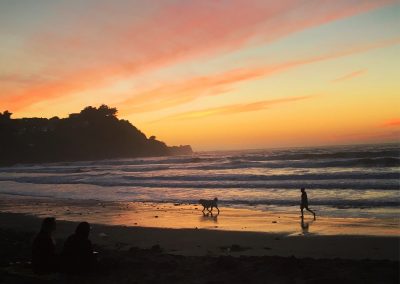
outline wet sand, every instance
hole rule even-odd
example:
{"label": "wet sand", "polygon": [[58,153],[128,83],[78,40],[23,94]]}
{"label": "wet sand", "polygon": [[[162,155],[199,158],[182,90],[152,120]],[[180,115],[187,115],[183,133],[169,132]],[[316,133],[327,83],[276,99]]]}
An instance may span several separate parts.
{"label": "wet sand", "polygon": [[[273,234],[250,232],[239,232],[198,229],[173,229],[115,226],[92,224],[91,239],[98,254],[99,264],[93,274],[72,277],[62,274],[55,274],[47,276],[38,276],[33,274],[29,263],[30,259],[31,242],[40,225],[41,219],[34,216],[12,213],[0,213],[0,283],[244,283],[398,283],[399,279],[398,266],[399,240],[395,237],[329,236],[288,236],[284,234]],[[75,228],[78,222],[58,221],[55,238],[59,253],[66,238]]]}
{"label": "wet sand", "polygon": [[289,236],[304,235],[324,235],[328,236],[345,235],[396,237],[400,236],[400,218],[342,218],[323,215],[323,212],[317,212],[317,220],[313,220],[312,215],[306,212],[303,221],[300,217],[300,211],[297,207],[279,211],[249,207],[248,209],[229,207],[220,207],[221,215],[202,214],[202,206],[195,204],[186,204],[130,202],[108,202],[93,200],[54,199],[39,197],[29,197],[0,194],[0,212],[19,213],[29,214],[41,217],[53,216],[59,220],[74,221],[80,221],[84,220],[93,223],[109,225],[117,225],[133,227],[169,228],[176,229],[201,229],[246,232],[252,232],[275,233]]}
{"label": "wet sand", "polygon": [[[67,283],[240,283],[244,281],[248,283],[399,283],[399,240],[398,227],[395,220],[376,222],[361,219],[346,219],[319,217],[314,221],[308,214],[302,226],[299,215],[222,207],[220,216],[203,216],[200,206],[189,204],[130,203],[64,200],[2,196],[0,205],[0,283],[38,283],[37,275],[32,275],[29,265],[31,240],[40,226],[43,217],[54,216],[58,219],[55,237],[58,252],[62,247],[64,241],[80,221],[88,221],[92,224],[91,239],[99,253],[99,267],[96,274],[73,280]],[[40,278],[39,283],[58,283],[65,280],[63,275],[54,275],[47,278]]]}
{"label": "wet sand", "polygon": [[[355,236],[340,235],[334,236],[304,235],[296,236],[279,233],[242,232],[199,229],[175,229],[117,226],[102,225],[92,223],[91,239],[95,244],[107,249],[127,250],[132,247],[147,248],[158,245],[167,253],[182,255],[210,255],[214,256],[225,255],[238,256],[242,255],[263,256],[263,255],[323,258],[368,259],[378,259],[399,260],[399,237]],[[40,228],[41,219],[33,216],[11,213],[0,213],[0,228],[33,234]],[[57,220],[58,227],[55,237],[61,243],[75,228],[78,222],[63,221]],[[231,248],[241,247],[237,250]]]}
{"label": "wet sand", "polygon": [[[273,212],[220,207],[221,213],[217,216],[203,215],[201,205],[187,204],[83,201],[40,198],[17,197],[2,195],[0,203],[0,227],[35,232],[40,227],[40,220],[25,214],[41,218],[51,216],[56,217],[60,225],[56,236],[61,239],[74,230],[75,222],[88,221],[93,226],[92,237],[94,242],[102,246],[113,249],[117,246],[126,249],[133,246],[147,248],[159,244],[169,253],[188,255],[272,255],[323,258],[342,258],[361,259],[365,258],[399,260],[399,243],[400,229],[396,220],[373,220],[358,218],[335,218],[319,217],[314,221],[311,215],[307,215],[302,222],[298,214],[284,214]],[[233,244],[246,248],[239,253],[233,252],[229,249]]]}

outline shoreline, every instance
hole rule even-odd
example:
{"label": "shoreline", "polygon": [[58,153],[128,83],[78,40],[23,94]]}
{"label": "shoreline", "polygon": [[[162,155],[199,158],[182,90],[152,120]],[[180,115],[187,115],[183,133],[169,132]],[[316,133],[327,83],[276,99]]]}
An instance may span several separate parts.
{"label": "shoreline", "polygon": [[[40,225],[41,219],[37,217],[14,213],[0,213],[0,283],[164,283],[267,283],[306,283],[310,284],[323,283],[399,283],[398,239],[391,237],[319,236],[305,237],[287,237],[277,234],[246,232],[236,232],[194,229],[171,229],[113,226],[93,224],[90,237],[94,248],[98,253],[98,264],[93,272],[87,275],[67,275],[60,273],[42,276],[33,274],[30,262],[31,242]],[[76,222],[58,221],[55,236],[57,254],[61,251],[65,239],[75,228]]]}
{"label": "shoreline", "polygon": [[0,194],[0,212],[7,213],[22,213],[42,217],[52,216],[59,220],[72,221],[87,221],[92,223],[133,227],[142,227],[176,229],[206,229],[216,231],[226,231],[270,233],[288,236],[345,236],[349,235],[364,236],[400,237],[400,218],[365,218],[359,217],[347,218],[324,216],[322,212],[317,212],[317,219],[313,220],[312,215],[305,211],[305,217],[302,221],[299,212],[290,209],[286,211],[282,210],[262,210],[255,208],[220,207],[220,215],[202,214],[202,205],[182,203],[129,202],[65,199],[19,196],[4,194]]}
{"label": "shoreline", "polygon": [[[0,282],[5,283],[183,283],[267,283],[353,283],[398,283],[399,279],[398,273],[400,244],[398,236],[338,235],[298,234],[289,234],[285,232],[266,232],[234,231],[212,228],[165,228],[102,224],[91,222],[91,232],[89,237],[98,256],[98,265],[92,274],[73,277],[60,273],[54,274],[44,277],[33,274],[30,262],[32,239],[39,230],[43,216],[51,216],[53,211],[42,212],[41,216],[24,213],[5,213],[0,211]],[[54,236],[57,254],[61,252],[65,240],[75,229],[78,224],[92,214],[72,214],[76,221],[57,220],[57,229]],[[111,211],[107,203],[103,210],[110,213],[108,217],[115,218],[115,208]],[[179,206],[174,206],[178,211],[182,211]],[[38,212],[42,210],[41,206],[37,206]],[[20,204],[20,209],[24,209],[24,204]],[[26,210],[32,208],[27,205]]]}
{"label": "shoreline", "polygon": [[[328,236],[291,236],[275,233],[222,231],[203,229],[177,229],[121,226],[91,223],[92,230],[90,238],[97,247],[109,250],[126,251],[132,248],[149,249],[153,247],[160,247],[164,253],[176,255],[194,256],[272,256],[323,259],[348,259],[359,260],[366,259],[399,261],[399,237],[357,236],[344,235]],[[35,216],[18,213],[0,213],[0,229],[33,235],[39,230],[42,219]],[[55,234],[56,244],[61,245],[68,235],[74,231],[78,222],[57,220],[57,230]]]}
{"label": "shoreline", "polygon": [[58,228],[56,239],[63,240],[74,230],[78,222],[86,221],[92,224],[93,230],[91,236],[92,242],[107,249],[127,250],[132,247],[144,249],[159,245],[166,253],[190,256],[218,256],[225,255],[238,256],[242,255],[253,256],[274,256],[307,258],[378,259],[399,260],[400,229],[397,220],[373,220],[365,218],[330,218],[319,215],[314,222],[311,215],[305,215],[304,222],[296,214],[224,207],[220,207],[221,213],[217,216],[203,216],[200,205],[188,204],[126,202],[103,202],[92,200],[73,200],[12,196],[0,194],[0,228],[5,228],[18,232],[29,232],[33,234],[38,231],[42,218],[51,216],[57,218]]}

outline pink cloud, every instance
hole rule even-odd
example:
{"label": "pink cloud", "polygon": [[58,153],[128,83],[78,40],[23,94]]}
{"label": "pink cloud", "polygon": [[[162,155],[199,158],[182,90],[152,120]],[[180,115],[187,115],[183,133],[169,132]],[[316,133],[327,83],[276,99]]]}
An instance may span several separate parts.
{"label": "pink cloud", "polygon": [[135,94],[130,98],[120,103],[120,111],[125,114],[154,111],[170,107],[189,102],[204,96],[214,96],[223,93],[235,84],[268,76],[304,65],[326,60],[329,60],[353,54],[367,51],[371,49],[383,47],[389,45],[395,44],[400,42],[400,38],[365,45],[355,46],[344,50],[340,50],[336,52],[303,59],[284,62],[279,64],[256,67],[245,69],[245,68],[227,71],[222,73],[205,76],[197,77],[173,84],[164,85],[145,92]]}
{"label": "pink cloud", "polygon": [[313,96],[301,96],[297,97],[292,97],[280,99],[259,101],[248,103],[227,105],[220,107],[204,109],[193,111],[181,113],[159,119],[163,121],[167,119],[178,120],[183,120],[201,118],[209,116],[218,115],[235,114],[239,113],[256,111],[263,110],[273,105],[288,103],[311,98]]}
{"label": "pink cloud", "polygon": [[[27,47],[39,58],[45,58],[48,63],[42,72],[48,80],[44,82],[34,82],[23,88],[16,88],[5,95],[0,103],[0,107],[15,111],[40,101],[68,95],[74,92],[95,88],[115,79],[141,72],[149,72],[164,66],[198,58],[217,56],[222,53],[238,50],[247,46],[271,41],[305,29],[374,9],[392,2],[388,1],[343,0],[333,1],[296,1],[292,0],[267,2],[263,0],[245,1],[236,0],[228,1],[184,1],[175,3],[157,2],[158,8],[149,9],[142,18],[139,12],[134,18],[128,12],[120,15],[121,9],[115,15],[108,5],[90,8],[88,14],[83,13],[81,18],[71,17],[71,22],[67,22],[68,29],[49,25],[48,30],[34,36]],[[127,4],[122,9],[134,11],[135,7]]]}
{"label": "pink cloud", "polygon": [[333,80],[332,82],[339,82],[352,79],[356,77],[358,77],[366,73],[368,71],[365,69],[359,69],[361,70],[354,71],[350,73],[343,75]]}

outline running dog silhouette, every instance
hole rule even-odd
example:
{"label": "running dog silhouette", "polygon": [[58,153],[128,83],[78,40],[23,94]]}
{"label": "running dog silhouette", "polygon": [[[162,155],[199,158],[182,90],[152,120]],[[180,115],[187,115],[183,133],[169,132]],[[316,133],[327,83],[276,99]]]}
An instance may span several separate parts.
{"label": "running dog silhouette", "polygon": [[213,198],[215,199],[211,200],[200,199],[199,202],[203,207],[202,213],[203,212],[207,209],[208,212],[212,213],[213,208],[216,208],[218,211],[218,215],[220,211],[218,207],[218,198]]}

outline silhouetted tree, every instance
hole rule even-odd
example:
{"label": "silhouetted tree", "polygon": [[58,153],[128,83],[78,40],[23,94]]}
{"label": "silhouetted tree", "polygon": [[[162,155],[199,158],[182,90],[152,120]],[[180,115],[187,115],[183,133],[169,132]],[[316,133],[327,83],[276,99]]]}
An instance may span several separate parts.
{"label": "silhouetted tree", "polygon": [[0,111],[0,119],[3,120],[7,120],[11,119],[11,117],[12,113],[7,110],[2,113]]}
{"label": "silhouetted tree", "polygon": [[90,106],[84,108],[81,112],[71,114],[66,118],[54,117],[50,119],[40,118],[33,118],[11,119],[11,113],[7,111],[0,113],[0,155],[0,164],[10,164],[20,162],[40,162],[86,160],[105,159],[112,158],[167,155],[172,153],[179,154],[180,147],[172,149],[163,142],[156,140],[155,135],[149,138],[128,121],[117,119],[117,108],[111,108],[106,105],[102,105],[98,108]]}
{"label": "silhouetted tree", "polygon": [[102,104],[98,109],[97,111],[102,115],[105,117],[116,117],[117,112],[118,112],[116,108],[111,108],[106,105]]}

